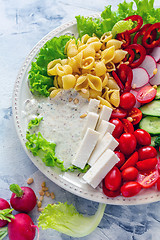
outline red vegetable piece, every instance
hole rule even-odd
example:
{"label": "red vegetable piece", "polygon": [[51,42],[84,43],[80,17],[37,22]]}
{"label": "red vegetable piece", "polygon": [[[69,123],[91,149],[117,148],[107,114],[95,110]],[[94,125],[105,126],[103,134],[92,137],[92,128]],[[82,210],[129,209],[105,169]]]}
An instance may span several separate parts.
{"label": "red vegetable piece", "polygon": [[[2,210],[10,208],[10,206],[8,202],[4,199],[2,198],[0,198],[0,210]],[[8,221],[6,220],[1,220],[0,218],[0,227],[3,227],[8,224]]]}
{"label": "red vegetable piece", "polygon": [[[124,49],[128,52],[128,53],[123,60],[123,62],[124,62],[128,61],[129,63],[129,65],[134,61],[135,55],[134,51],[132,49],[128,48]],[[128,50],[126,50],[126,49],[127,49]]]}
{"label": "red vegetable piece", "polygon": [[130,121],[126,119],[123,119],[121,120],[123,124],[125,134],[126,133],[134,133],[134,129],[133,125]]}
{"label": "red vegetable piece", "polygon": [[105,177],[104,180],[105,186],[108,190],[115,191],[119,189],[121,185],[121,173],[117,167],[113,167]]}
{"label": "red vegetable piece", "polygon": [[125,183],[121,188],[121,192],[124,197],[130,197],[134,196],[140,192],[141,188],[141,185],[137,182],[132,181]]}
{"label": "red vegetable piece", "polygon": [[123,165],[125,161],[125,157],[124,154],[118,151],[114,151],[114,152],[120,160],[119,161],[115,166],[119,168]]}
{"label": "red vegetable piece", "polygon": [[143,104],[151,102],[155,97],[157,92],[157,90],[151,86],[145,86],[141,88],[138,92],[138,93],[136,97],[137,101]]}
{"label": "red vegetable piece", "polygon": [[[135,60],[134,62],[133,59],[134,61],[133,56],[132,57],[129,63],[129,65],[131,68],[135,68],[139,66],[143,61],[146,55],[146,51],[144,47],[142,45],[138,44],[132,44],[128,46],[125,50],[126,51],[128,51],[129,55],[131,52],[131,55],[133,55],[132,52],[129,50],[134,50],[135,52],[140,54],[140,58]],[[135,58],[135,53],[134,56]],[[131,61],[132,60],[132,63]]]}
{"label": "red vegetable piece", "polygon": [[125,83],[124,91],[122,92],[129,92],[131,89],[131,85],[133,77],[133,73],[131,68],[128,65],[124,64],[120,64],[119,68],[118,69],[118,75],[120,79],[123,83]]}
{"label": "red vegetable piece", "polygon": [[128,73],[127,80],[125,84],[124,91],[122,92],[126,93],[124,92],[129,92],[131,90],[131,86],[133,78],[133,74],[132,70],[128,65]]}
{"label": "red vegetable piece", "polygon": [[117,34],[116,39],[120,41],[123,41],[123,43],[121,47],[121,48],[125,48],[129,46],[131,43],[131,37],[129,32],[127,29],[127,31],[120,33]]}
{"label": "red vegetable piece", "polygon": [[124,181],[132,181],[136,179],[138,174],[138,170],[134,167],[130,166],[132,167],[125,168],[122,172],[122,177]]}
{"label": "red vegetable piece", "polygon": [[120,96],[120,102],[119,106],[124,109],[127,110],[132,109],[136,102],[136,98],[135,97],[132,93],[128,92],[124,93]]}
{"label": "red vegetable piece", "polygon": [[137,44],[138,42],[138,40],[140,36],[144,36],[146,32],[146,30],[153,24],[145,24],[136,34],[134,37],[133,42],[133,43]]}
{"label": "red vegetable piece", "polygon": [[136,152],[138,151],[134,152],[122,166],[120,169],[122,171],[127,168],[132,166],[136,166],[135,165],[138,160],[138,152]]}
{"label": "red vegetable piece", "polygon": [[115,191],[108,190],[105,186],[104,180],[102,183],[103,192],[106,196],[111,197],[118,197],[116,196],[120,195],[120,189],[119,189]]}
{"label": "red vegetable piece", "polygon": [[142,145],[147,146],[151,144],[151,138],[150,134],[146,131],[142,129],[137,129],[134,133],[134,135],[136,138],[138,144]]}
{"label": "red vegetable piece", "polygon": [[119,138],[120,137],[122,133],[124,128],[122,122],[117,118],[113,119],[112,118],[109,122],[115,125],[115,128],[112,134],[113,137],[115,138]]}
{"label": "red vegetable piece", "polygon": [[132,21],[136,21],[137,22],[137,26],[130,30],[128,30],[130,34],[137,32],[141,27],[143,24],[143,20],[141,16],[137,15],[131,15],[133,16],[129,16],[123,20],[127,20],[131,19]]}
{"label": "red vegetable piece", "polygon": [[149,158],[151,159],[147,159],[140,161],[139,160],[136,164],[137,169],[141,171],[144,171],[153,170],[157,164],[157,158]]}
{"label": "red vegetable piece", "polygon": [[135,151],[137,143],[136,139],[134,135],[130,133],[123,133],[120,138],[119,147],[121,152],[128,156],[132,154]]}
{"label": "red vegetable piece", "polygon": [[140,161],[143,160],[150,158],[153,158],[157,157],[157,153],[156,149],[152,146],[143,146],[145,147],[141,147],[138,151],[139,159]]}
{"label": "red vegetable piece", "polygon": [[128,113],[128,117],[131,117],[133,119],[132,124],[134,125],[138,124],[141,120],[142,118],[142,114],[141,110],[140,110],[137,108],[132,108]]}
{"label": "red vegetable piece", "polygon": [[146,29],[146,32],[142,39],[142,43],[144,47],[149,48],[153,48],[159,45],[160,43],[160,37],[156,40],[154,40],[150,43],[148,43],[148,41],[151,37],[153,31],[157,29],[157,32],[160,32],[160,22],[159,22],[152,24],[148,29],[147,31]]}
{"label": "red vegetable piece", "polygon": [[160,176],[157,181],[157,190],[160,191]]}
{"label": "red vegetable piece", "polygon": [[122,92],[124,88],[124,86],[118,76],[115,71],[112,71],[112,75],[114,79],[120,88]]}
{"label": "red vegetable piece", "polygon": [[111,115],[111,119],[114,118],[122,119],[126,117],[127,115],[127,111],[121,108],[117,108],[113,110]]}
{"label": "red vegetable piece", "polygon": [[157,181],[159,177],[159,174],[157,170],[154,171],[150,174],[148,176],[144,177],[145,178],[141,180],[143,181],[138,181],[140,185],[144,188],[149,188],[153,186]]}

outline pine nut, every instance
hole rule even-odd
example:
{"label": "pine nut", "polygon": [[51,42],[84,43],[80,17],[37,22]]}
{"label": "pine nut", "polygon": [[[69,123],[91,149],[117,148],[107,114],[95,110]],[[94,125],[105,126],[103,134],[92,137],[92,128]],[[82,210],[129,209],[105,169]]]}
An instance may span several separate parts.
{"label": "pine nut", "polygon": [[27,183],[28,184],[30,185],[31,184],[34,182],[33,178],[28,178]]}

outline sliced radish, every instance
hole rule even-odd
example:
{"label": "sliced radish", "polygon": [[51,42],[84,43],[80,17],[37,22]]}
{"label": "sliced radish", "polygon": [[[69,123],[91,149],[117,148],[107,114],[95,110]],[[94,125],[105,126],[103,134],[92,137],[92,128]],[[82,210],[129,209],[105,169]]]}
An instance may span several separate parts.
{"label": "sliced radish", "polygon": [[160,59],[160,46],[158,46],[154,48],[150,55],[154,58],[157,63]]}
{"label": "sliced radish", "polygon": [[[141,106],[141,102],[140,104],[136,99],[136,102],[134,106],[135,108],[139,108]],[[129,91],[136,97],[138,93],[137,91],[133,90]]]}
{"label": "sliced radish", "polygon": [[141,67],[136,68],[132,69],[133,73],[132,88],[132,89],[139,88],[145,85],[149,82],[149,75],[145,69]]}
{"label": "sliced radish", "polygon": [[145,69],[148,73],[149,74],[149,78],[153,77],[154,75],[154,71],[157,67],[156,61],[155,60],[152,56],[148,55],[147,54],[144,60],[140,66],[138,67],[141,67]]}
{"label": "sliced radish", "polygon": [[150,84],[153,85],[160,85],[160,63],[157,63],[157,72],[150,80]]}

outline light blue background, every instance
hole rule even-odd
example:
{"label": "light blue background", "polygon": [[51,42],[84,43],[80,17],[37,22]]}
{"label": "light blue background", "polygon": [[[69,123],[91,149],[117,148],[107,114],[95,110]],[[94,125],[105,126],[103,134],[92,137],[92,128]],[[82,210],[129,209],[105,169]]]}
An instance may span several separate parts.
{"label": "light blue background", "polygon": [[[89,214],[94,213],[97,207],[97,203],[85,200],[67,192],[54,184],[43,175],[32,163],[25,153],[16,134],[12,116],[12,96],[15,80],[19,70],[27,55],[38,41],[50,31],[64,23],[73,19],[77,15],[87,15],[102,11],[107,4],[113,4],[113,9],[115,9],[117,4],[123,1],[110,1],[100,0],[96,1],[90,0],[42,0],[44,1],[36,0],[17,0],[13,1],[9,0],[0,0],[0,197],[9,200],[11,194],[8,187],[12,183],[17,183],[21,185],[27,185],[26,180],[30,177],[34,177],[34,184],[32,184],[33,189],[38,193],[42,181],[46,181],[49,190],[54,192],[56,197],[54,201],[46,197],[43,206],[50,202],[61,201],[67,201],[75,205],[80,212]],[[121,206],[107,205],[104,216],[98,228],[90,235],[81,239],[86,240],[159,240],[160,238],[160,203],[152,203],[152,204],[136,206]],[[49,240],[53,239],[58,240],[67,240],[72,238],[52,230],[44,231],[40,230],[40,240]],[[35,223],[39,214],[36,208],[30,215]],[[159,0],[155,3],[158,5]]]}

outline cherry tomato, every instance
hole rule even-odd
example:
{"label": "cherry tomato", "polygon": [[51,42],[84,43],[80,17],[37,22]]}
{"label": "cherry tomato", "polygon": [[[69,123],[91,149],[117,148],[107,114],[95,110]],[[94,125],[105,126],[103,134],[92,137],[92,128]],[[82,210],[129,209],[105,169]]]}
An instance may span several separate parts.
{"label": "cherry tomato", "polygon": [[119,138],[121,135],[123,131],[123,125],[121,121],[117,118],[115,119],[111,119],[109,122],[115,125],[115,128],[112,134],[114,138]]}
{"label": "cherry tomato", "polygon": [[121,174],[118,168],[117,167],[113,167],[105,177],[104,182],[105,182],[105,186],[108,190],[115,191],[119,189],[121,185]]}
{"label": "cherry tomato", "polygon": [[111,197],[115,197],[119,195],[120,195],[120,187],[118,190],[114,191],[108,190],[105,186],[104,180],[102,183],[103,192],[106,196]]}
{"label": "cherry tomato", "polygon": [[157,152],[155,148],[151,146],[145,146],[143,147],[142,147],[138,150],[139,160],[143,160],[151,158],[155,158],[157,156]]}
{"label": "cherry tomato", "polygon": [[126,155],[129,155],[133,153],[136,147],[137,142],[135,136],[133,134],[129,133],[123,133],[120,138],[119,141],[120,139],[119,145],[120,151]]}
{"label": "cherry tomato", "polygon": [[160,191],[160,176],[157,181],[157,190]]}
{"label": "cherry tomato", "polygon": [[157,181],[159,177],[159,174],[157,170],[156,170],[147,176],[141,181],[139,181],[139,184],[144,188],[149,188],[153,186]]}
{"label": "cherry tomato", "polygon": [[121,192],[124,197],[130,197],[134,196],[139,193],[140,189],[141,191],[141,185],[137,182],[132,181],[125,183],[121,188]]}
{"label": "cherry tomato", "polygon": [[139,90],[137,95],[136,97],[137,101],[143,104],[150,102],[155,98],[157,91],[156,89],[151,86],[145,86]]}
{"label": "cherry tomato", "polygon": [[127,110],[132,109],[136,102],[136,100],[135,96],[131,93],[129,92],[125,92],[127,93],[123,93],[120,97],[120,104],[119,106],[124,109]]}
{"label": "cherry tomato", "polygon": [[135,165],[138,160],[138,152],[134,152],[122,166],[120,169],[122,171],[127,168],[132,166],[136,166]]}
{"label": "cherry tomato", "polygon": [[138,170],[134,167],[130,166],[132,167],[125,168],[122,172],[122,176],[123,180],[128,181],[132,181],[136,179],[138,174]]}
{"label": "cherry tomato", "polygon": [[111,119],[114,118],[122,119],[126,117],[127,115],[127,111],[121,108],[117,108],[113,110],[111,115]]}
{"label": "cherry tomato", "polygon": [[154,169],[157,163],[157,158],[148,158],[150,159],[146,159],[138,162],[136,164],[137,169],[141,171],[146,171]]}
{"label": "cherry tomato", "polygon": [[132,108],[128,113],[128,117],[131,117],[133,119],[132,124],[135,125],[139,123],[141,121],[142,117],[142,112],[137,108]]}
{"label": "cherry tomato", "polygon": [[127,119],[123,119],[121,120],[123,124],[125,134],[126,133],[134,133],[134,128],[132,123]]}
{"label": "cherry tomato", "polygon": [[137,129],[134,133],[134,135],[136,138],[138,144],[143,145],[145,146],[146,144],[146,146],[152,144],[151,143],[151,138],[150,134],[146,131],[142,129]]}
{"label": "cherry tomato", "polygon": [[116,151],[113,152],[117,155],[120,160],[115,166],[119,168],[123,165],[125,161],[125,157],[123,153]]}

